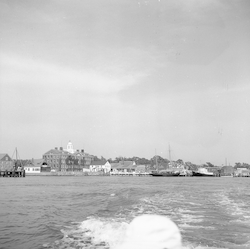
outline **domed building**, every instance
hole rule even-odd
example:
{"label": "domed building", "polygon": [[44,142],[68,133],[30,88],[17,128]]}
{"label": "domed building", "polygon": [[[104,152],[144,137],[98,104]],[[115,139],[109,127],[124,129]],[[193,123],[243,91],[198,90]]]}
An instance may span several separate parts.
{"label": "domed building", "polygon": [[66,149],[55,147],[55,149],[53,149],[43,154],[43,158],[49,167],[51,167],[51,170],[56,171],[61,171],[66,172],[68,171],[73,172],[78,171],[76,172],[82,171],[87,168],[88,170],[90,165],[93,160],[93,156],[89,155],[90,154],[85,153],[83,149],[79,150],[75,150],[71,141],[69,141],[67,145]]}
{"label": "domed building", "polygon": [[74,150],[73,145],[71,141],[69,141],[67,145],[67,147],[66,151],[72,154],[76,151]]}

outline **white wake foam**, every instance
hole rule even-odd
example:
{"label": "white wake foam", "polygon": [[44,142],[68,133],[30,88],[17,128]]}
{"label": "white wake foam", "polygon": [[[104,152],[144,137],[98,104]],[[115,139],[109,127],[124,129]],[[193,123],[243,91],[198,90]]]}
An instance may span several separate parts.
{"label": "white wake foam", "polygon": [[[114,249],[118,246],[122,244],[127,230],[128,224],[123,218],[119,219],[109,218],[89,217],[88,219],[76,224],[72,224],[72,226],[68,226],[61,230],[63,237],[62,239],[56,241],[52,244],[43,244],[44,248],[63,249],[78,249],[82,248],[91,249]],[[219,249],[216,247],[210,247],[198,245],[193,245],[191,243],[183,245],[183,249]]]}

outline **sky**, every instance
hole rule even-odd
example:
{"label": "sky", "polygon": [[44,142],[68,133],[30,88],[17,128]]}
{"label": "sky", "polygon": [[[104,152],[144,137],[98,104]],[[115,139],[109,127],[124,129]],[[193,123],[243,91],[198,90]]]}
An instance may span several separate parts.
{"label": "sky", "polygon": [[76,149],[84,149],[86,153],[107,158],[139,156],[150,159],[156,154],[168,159],[188,161],[198,164],[209,162],[218,165],[228,164],[232,165],[236,162],[250,163],[250,1],[204,0],[150,0],[146,1],[132,0],[0,0],[0,153],[8,153],[11,157],[16,147],[22,159],[38,158],[51,149],[61,146],[65,148],[70,140]]}

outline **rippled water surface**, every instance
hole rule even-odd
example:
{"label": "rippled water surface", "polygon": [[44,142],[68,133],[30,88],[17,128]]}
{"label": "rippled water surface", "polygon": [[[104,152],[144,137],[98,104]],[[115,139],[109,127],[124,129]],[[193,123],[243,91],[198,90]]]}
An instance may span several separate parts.
{"label": "rippled water surface", "polygon": [[56,249],[71,248],[114,248],[121,243],[128,225],[133,218],[139,215],[147,213],[160,214],[170,217],[180,228],[183,240],[184,248],[222,248],[243,249],[250,248],[250,178],[207,178],[191,177],[187,178],[175,177],[102,177],[66,176],[62,177],[50,176],[28,176],[24,178],[0,178],[1,195],[0,200],[0,248],[21,248],[25,249],[34,248],[52,248]]}

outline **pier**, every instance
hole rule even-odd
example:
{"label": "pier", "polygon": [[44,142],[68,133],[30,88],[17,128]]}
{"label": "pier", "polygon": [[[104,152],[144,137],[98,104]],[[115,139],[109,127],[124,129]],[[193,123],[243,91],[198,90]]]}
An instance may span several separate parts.
{"label": "pier", "polygon": [[143,177],[148,176],[146,177],[150,176],[151,178],[151,174],[147,173],[148,172],[143,173],[131,172],[110,172],[110,176],[134,176]]}
{"label": "pier", "polygon": [[6,170],[4,171],[0,171],[0,177],[25,177],[25,170],[20,170],[16,171],[14,170],[8,171],[10,170]]}

